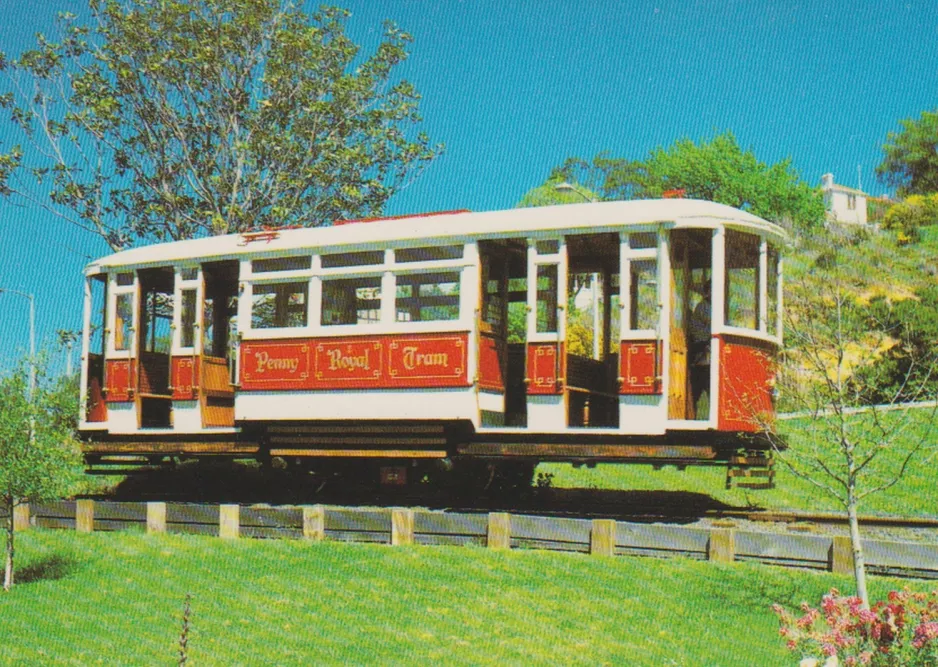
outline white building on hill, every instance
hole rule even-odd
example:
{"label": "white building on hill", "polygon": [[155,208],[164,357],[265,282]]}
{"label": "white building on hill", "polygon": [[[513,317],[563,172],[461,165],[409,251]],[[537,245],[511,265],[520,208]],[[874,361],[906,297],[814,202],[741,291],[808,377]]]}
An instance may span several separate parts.
{"label": "white building on hill", "polygon": [[834,183],[833,174],[827,173],[822,176],[822,188],[825,206],[829,220],[847,224],[867,225],[867,194],[863,191]]}

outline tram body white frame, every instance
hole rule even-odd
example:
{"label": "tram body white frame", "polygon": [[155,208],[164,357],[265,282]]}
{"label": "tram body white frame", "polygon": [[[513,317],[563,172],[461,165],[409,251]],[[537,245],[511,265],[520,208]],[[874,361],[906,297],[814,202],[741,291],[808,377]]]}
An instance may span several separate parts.
{"label": "tram body white frame", "polygon": [[[245,423],[256,421],[460,420],[469,422],[477,433],[583,434],[583,426],[567,426],[564,393],[527,396],[527,426],[484,426],[481,411],[496,409],[505,396],[478,388],[478,359],[480,283],[479,241],[527,238],[527,344],[565,341],[565,317],[558,317],[557,332],[536,332],[537,266],[556,264],[560,299],[567,294],[568,258],[566,240],[568,236],[613,233],[619,237],[619,329],[621,342],[654,339],[660,342],[660,392],[653,394],[622,394],[618,396],[619,426],[587,429],[590,434],[661,436],[670,431],[711,431],[719,429],[716,407],[711,407],[708,419],[682,420],[668,419],[671,341],[670,238],[674,230],[710,230],[712,246],[712,333],[781,346],[781,253],[777,261],[776,313],[768,313],[768,246],[780,249],[786,238],[781,228],[746,212],[712,202],[676,199],[581,204],[477,213],[464,212],[373,221],[330,227],[276,231],[257,241],[241,234],[153,245],[120,252],[91,263],[86,270],[82,355],[80,429],[92,434],[106,431],[109,435],[238,433]],[[195,288],[199,323],[206,291],[203,270],[207,262],[238,261],[239,296],[237,314],[241,342],[368,335],[468,332],[466,386],[416,389],[365,389],[338,391],[234,391],[234,427],[202,427],[197,400],[174,400],[170,428],[141,428],[134,402],[108,402],[106,421],[90,421],[88,411],[92,283],[105,273],[108,287],[104,362],[138,356],[138,317],[141,283],[138,271],[158,267],[174,267],[174,307],[171,355],[192,354],[201,349],[203,332],[197,325],[192,346],[181,347],[181,291]],[[759,238],[758,330],[728,326],[724,321],[726,230],[739,231]],[[394,322],[395,275],[429,270],[459,272],[459,317],[448,321]],[[370,325],[322,325],[318,316],[324,278],[368,274],[381,278],[381,323]],[[257,284],[307,280],[306,327],[251,329],[252,292]],[[629,261],[656,259],[659,311],[656,329],[630,330]],[[396,264],[394,249],[462,244],[462,258]],[[129,350],[115,350],[113,324],[117,294],[133,293],[134,303]],[[384,263],[362,267],[323,268],[321,255],[383,250]],[[310,268],[260,275],[252,271],[252,261],[293,255],[312,256]],[[716,406],[720,391],[720,354],[713,352],[710,377],[711,405]],[[630,234],[657,233],[657,245],[652,248],[631,248]],[[542,256],[536,249],[537,241],[558,241],[558,253]],[[117,286],[116,274],[134,272],[132,286]],[[181,269],[196,269],[196,277],[183,279]],[[235,388],[240,385],[241,361],[238,354]],[[769,334],[768,317],[776,317],[775,334]]]}

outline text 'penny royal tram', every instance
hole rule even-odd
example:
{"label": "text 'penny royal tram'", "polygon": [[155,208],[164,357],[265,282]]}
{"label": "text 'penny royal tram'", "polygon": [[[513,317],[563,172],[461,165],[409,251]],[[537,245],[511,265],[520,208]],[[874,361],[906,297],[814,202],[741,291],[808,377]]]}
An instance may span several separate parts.
{"label": "text 'penny royal tram'", "polygon": [[774,360],[781,341],[781,228],[745,212],[710,202],[676,199],[582,204],[478,213],[451,212],[304,229],[276,230],[160,244],[123,251],[91,263],[86,270],[80,424],[89,466],[145,459],[152,463],[199,457],[251,458],[323,472],[345,470],[400,484],[439,470],[477,474],[479,469],[524,483],[540,461],[647,463],[658,465],[723,465],[733,477],[753,475],[771,482],[771,444],[762,432],[772,422]]}

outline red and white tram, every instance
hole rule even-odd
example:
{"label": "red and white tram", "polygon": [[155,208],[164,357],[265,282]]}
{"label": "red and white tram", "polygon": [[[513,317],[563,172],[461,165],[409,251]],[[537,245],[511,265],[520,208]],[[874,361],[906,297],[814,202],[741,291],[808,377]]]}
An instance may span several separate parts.
{"label": "red and white tram", "polygon": [[770,477],[771,445],[760,433],[773,418],[773,363],[781,341],[781,228],[748,213],[712,202],[671,199],[581,204],[477,213],[460,211],[347,223],[320,228],[275,230],[152,245],[120,252],[91,263],[86,269],[80,420],[89,465],[143,456],[152,461],[204,456],[251,457],[323,469],[340,464],[381,471],[384,480],[399,480],[431,463],[528,473],[538,461],[721,465]]}

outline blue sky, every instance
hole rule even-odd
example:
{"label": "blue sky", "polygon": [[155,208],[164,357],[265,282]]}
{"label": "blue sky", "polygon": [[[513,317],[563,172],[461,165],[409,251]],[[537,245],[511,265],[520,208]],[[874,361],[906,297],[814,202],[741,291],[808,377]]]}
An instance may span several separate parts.
{"label": "blue sky", "polygon": [[[433,140],[446,143],[446,152],[423,175],[390,201],[388,214],[465,208],[483,210],[511,207],[568,155],[590,157],[600,151],[636,159],[681,137],[700,139],[728,129],[767,163],[788,157],[806,180],[818,184],[821,174],[832,170],[837,181],[855,187],[860,164],[863,188],[876,194],[886,191],[873,178],[887,132],[898,128],[898,121],[938,106],[938,6],[932,1],[829,0],[825,2],[663,2],[595,0],[357,0],[337,3],[353,11],[348,32],[369,52],[381,37],[381,21],[389,17],[414,36],[410,59],[398,70],[422,92],[423,128]],[[39,338],[50,343],[56,329],[80,327],[81,269],[89,257],[108,253],[105,244],[41,211],[0,202],[0,286],[36,293]],[[50,32],[56,11],[81,12],[84,3],[70,0],[4,0],[0,6],[0,50],[14,55],[32,43],[35,32]],[[26,300],[0,293],[0,363],[27,347]],[[0,150],[17,141],[0,117]]]}

